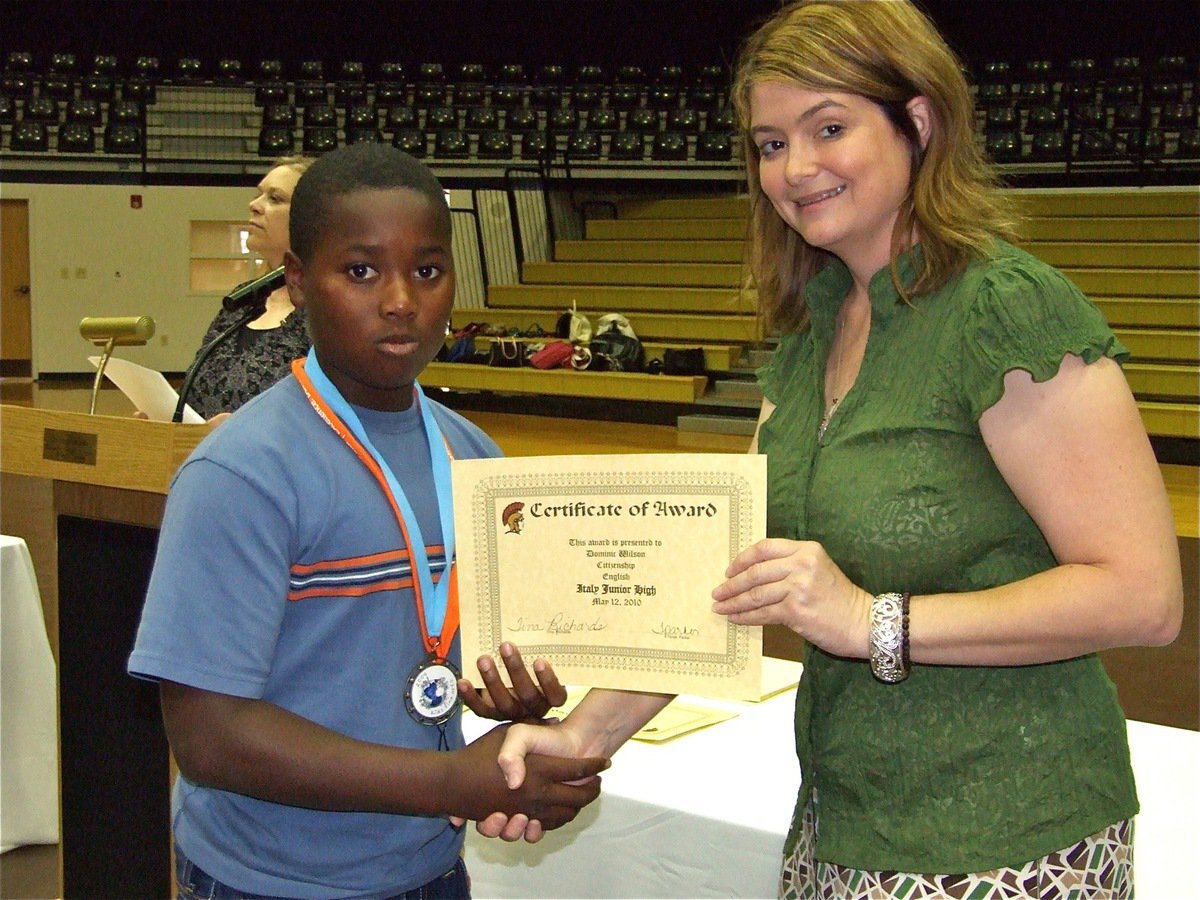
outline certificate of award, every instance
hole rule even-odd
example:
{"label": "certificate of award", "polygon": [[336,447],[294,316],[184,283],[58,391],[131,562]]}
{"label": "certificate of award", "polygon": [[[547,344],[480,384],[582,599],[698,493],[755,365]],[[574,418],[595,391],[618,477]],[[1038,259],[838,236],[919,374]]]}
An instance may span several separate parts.
{"label": "certificate of award", "polygon": [[711,594],[733,556],[765,535],[766,459],[762,456],[705,453],[530,457],[454,461],[452,466],[463,660],[469,671],[480,654],[495,655],[500,642],[513,642],[528,662],[539,656],[549,660],[563,684],[758,700],[762,689],[762,628],[736,625],[711,611]]}

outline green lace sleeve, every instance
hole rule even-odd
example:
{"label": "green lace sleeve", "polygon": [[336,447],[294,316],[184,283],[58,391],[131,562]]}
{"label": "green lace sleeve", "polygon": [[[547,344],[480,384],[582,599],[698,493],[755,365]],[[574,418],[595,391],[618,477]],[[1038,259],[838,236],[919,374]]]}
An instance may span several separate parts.
{"label": "green lace sleeve", "polygon": [[980,289],[966,320],[964,333],[962,383],[965,399],[975,421],[1003,395],[1003,377],[1015,368],[1029,371],[1036,382],[1045,382],[1055,376],[1066,353],[1080,356],[1088,365],[1105,356],[1124,363],[1129,354],[1110,329],[1101,312],[1061,272],[1030,257],[1019,260],[1007,259],[999,263],[981,282]]}

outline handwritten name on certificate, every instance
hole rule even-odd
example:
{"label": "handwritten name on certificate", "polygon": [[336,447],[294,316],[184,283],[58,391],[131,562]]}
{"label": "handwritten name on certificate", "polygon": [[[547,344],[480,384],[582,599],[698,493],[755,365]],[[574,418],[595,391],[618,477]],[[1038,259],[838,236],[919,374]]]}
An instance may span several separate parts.
{"label": "handwritten name on certificate", "polygon": [[480,654],[496,655],[500,642],[514,642],[528,662],[539,656],[550,661],[564,684],[757,700],[761,696],[762,628],[736,625],[711,611],[711,594],[734,555],[765,535],[766,461],[760,456],[715,453],[532,457],[454,461],[452,466],[463,660],[469,672]]}

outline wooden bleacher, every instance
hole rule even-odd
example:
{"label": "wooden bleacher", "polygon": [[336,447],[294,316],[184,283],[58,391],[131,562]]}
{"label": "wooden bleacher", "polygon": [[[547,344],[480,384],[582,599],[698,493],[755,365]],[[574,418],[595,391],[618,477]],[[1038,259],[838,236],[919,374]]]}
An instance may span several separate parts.
{"label": "wooden bleacher", "polygon": [[[485,310],[457,310],[451,324],[455,330],[481,318],[514,334],[536,325],[550,333],[561,311],[573,305],[593,321],[610,312],[624,313],[645,344],[650,360],[669,347],[703,346],[709,373],[718,376],[747,366],[744,351],[760,343],[753,296],[739,289],[746,276],[743,260],[747,205],[742,197],[628,201],[620,204],[617,218],[588,220],[583,240],[557,241],[553,262],[527,262],[522,269],[523,284],[490,286]],[[1195,189],[1025,190],[1018,194],[1028,220],[1022,247],[1060,269],[1098,305],[1133,355],[1125,370],[1151,435],[1194,440],[1200,433],[1200,194]],[[433,364],[423,380],[428,384],[453,389],[678,402],[691,391],[699,402],[709,395],[693,378],[678,384],[663,376],[623,374],[619,382],[602,380],[601,373],[546,373],[528,369],[505,372],[478,365]]]}

